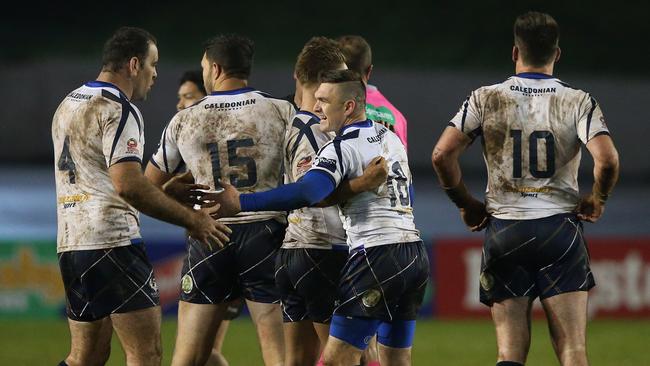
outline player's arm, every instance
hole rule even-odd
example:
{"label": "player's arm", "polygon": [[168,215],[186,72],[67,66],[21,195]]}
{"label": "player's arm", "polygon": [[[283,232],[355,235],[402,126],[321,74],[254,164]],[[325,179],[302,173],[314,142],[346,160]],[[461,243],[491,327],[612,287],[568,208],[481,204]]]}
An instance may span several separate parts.
{"label": "player's arm", "polygon": [[109,168],[109,174],[117,194],[133,207],[147,215],[188,229],[190,236],[204,243],[213,243],[221,247],[229,241],[227,234],[231,232],[228,227],[216,221],[210,217],[210,212],[192,210],[175,201],[147,180],[142,173],[140,162],[127,161],[114,164]]}
{"label": "player's arm", "polygon": [[317,207],[326,207],[339,204],[348,200],[354,196],[360,193],[374,190],[386,182],[388,174],[388,169],[386,160],[383,157],[379,156],[373,159],[364,170],[363,175],[349,180],[345,180],[335,189],[333,193],[328,196],[322,201],[316,204]]}
{"label": "player's arm", "polygon": [[268,191],[244,194],[241,194],[235,187],[228,183],[222,182],[224,191],[216,196],[216,202],[220,204],[221,208],[218,213],[218,217],[226,217],[233,216],[242,211],[248,212],[253,211],[289,211],[304,207],[312,206],[322,200],[334,191],[335,187],[335,182],[328,174],[317,170],[310,170],[297,182],[283,185]]}
{"label": "player's arm", "polygon": [[596,222],[603,213],[605,204],[618,179],[619,173],[619,156],[612,140],[608,134],[600,134],[587,142],[586,146],[594,161],[594,168],[593,172],[594,178],[594,182],[591,194],[581,200],[578,210],[578,217],[582,220],[590,222]]}
{"label": "player's arm", "polygon": [[176,175],[167,173],[159,169],[150,161],[145,170],[145,177],[154,185],[162,189],[165,193],[181,203],[191,207],[197,204],[204,208],[208,208],[217,204],[212,201],[207,201],[203,199],[207,197],[206,191],[210,189],[209,185],[195,184],[193,174],[189,171]]}
{"label": "player's arm", "polygon": [[481,230],[486,224],[486,214],[484,204],[473,197],[466,187],[462,179],[462,175],[459,160],[460,155],[470,143],[471,139],[465,134],[453,127],[447,127],[444,131],[433,150],[432,157],[432,164],[437,174],[441,186],[451,201],[460,209],[463,219],[468,227],[473,231]]}

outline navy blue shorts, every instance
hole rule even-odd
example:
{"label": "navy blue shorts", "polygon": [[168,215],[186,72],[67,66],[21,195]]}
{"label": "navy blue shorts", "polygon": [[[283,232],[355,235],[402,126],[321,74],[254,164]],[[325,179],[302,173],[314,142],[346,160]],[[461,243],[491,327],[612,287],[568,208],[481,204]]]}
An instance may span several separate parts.
{"label": "navy blue shorts", "polygon": [[88,322],[101,319],[113,313],[124,313],[159,305],[159,292],[155,281],[152,264],[148,260],[143,242],[139,240],[136,244],[108,249],[71,251],[59,253],[58,258],[66,295],[66,313],[71,320]]}
{"label": "navy blue shorts", "polygon": [[490,218],[484,244],[480,281],[480,301],[489,306],[496,302],[515,297],[527,297],[544,299],[558,294],[575,291],[587,291],[596,285],[590,269],[588,252],[583,236],[582,224],[574,214],[561,214],[544,218],[531,220],[505,220]]}
{"label": "navy blue shorts", "polygon": [[279,303],[279,295],[275,285],[274,273],[276,256],[284,238],[286,225],[272,219],[263,221],[243,224],[228,224],[232,231],[229,244],[225,247],[212,250],[205,245],[191,238],[188,239],[188,252],[183,265],[181,280],[181,294],[180,299],[187,302],[201,304],[217,304],[231,301],[243,297],[254,302],[269,303]]}
{"label": "navy blue shorts", "polygon": [[304,320],[309,320],[320,323],[329,323],[331,319],[337,297],[338,286],[342,269],[348,259],[348,246],[337,246],[333,250],[325,249],[308,249],[304,248],[288,249],[281,249],[277,258],[275,278],[277,287],[280,292],[284,322],[292,322]]}
{"label": "navy blue shorts", "polygon": [[347,262],[344,267],[339,288],[339,301],[335,311],[336,315],[371,318],[384,321],[415,320],[423,299],[429,276],[429,263],[427,253],[422,241],[407,243],[392,244],[366,248],[358,248],[351,251]]}

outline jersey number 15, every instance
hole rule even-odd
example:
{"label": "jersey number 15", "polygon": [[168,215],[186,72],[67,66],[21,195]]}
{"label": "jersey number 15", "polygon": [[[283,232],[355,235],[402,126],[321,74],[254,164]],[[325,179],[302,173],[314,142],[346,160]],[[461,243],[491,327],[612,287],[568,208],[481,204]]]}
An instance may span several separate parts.
{"label": "jersey number 15", "polygon": [[[254,147],[254,141],[250,138],[244,139],[226,140],[228,156],[228,162],[229,166],[233,167],[237,166],[246,167],[248,173],[243,177],[237,174],[229,174],[230,184],[237,188],[244,188],[254,186],[257,182],[257,172],[255,160],[250,157],[237,155],[237,149],[241,147]],[[207,143],[206,146],[211,157],[212,169],[215,187],[220,187],[219,181],[221,177],[221,163],[219,157],[218,143]]]}

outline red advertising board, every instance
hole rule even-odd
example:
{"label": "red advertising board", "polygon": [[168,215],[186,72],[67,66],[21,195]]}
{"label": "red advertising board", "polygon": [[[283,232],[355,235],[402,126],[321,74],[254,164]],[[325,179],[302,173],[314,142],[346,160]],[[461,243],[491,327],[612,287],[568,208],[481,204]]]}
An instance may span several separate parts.
{"label": "red advertising board", "polygon": [[[589,313],[591,317],[626,318],[650,318],[650,238],[587,238],[591,259],[591,268],[596,281],[596,287],[590,291],[589,306]],[[434,314],[442,318],[456,318],[489,317],[489,308],[480,303],[478,298],[482,240],[478,239],[444,239],[436,240],[433,247],[434,299]],[[541,312],[538,301],[534,308],[537,313]]]}

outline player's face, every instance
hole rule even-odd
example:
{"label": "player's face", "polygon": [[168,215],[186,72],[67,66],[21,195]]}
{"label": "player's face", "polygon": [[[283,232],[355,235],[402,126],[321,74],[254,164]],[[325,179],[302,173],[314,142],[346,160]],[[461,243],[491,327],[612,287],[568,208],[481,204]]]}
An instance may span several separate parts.
{"label": "player's face", "polygon": [[208,94],[213,92],[213,84],[214,78],[212,70],[212,64],[208,60],[204,52],[204,54],[201,63],[204,86]]}
{"label": "player's face", "polygon": [[345,105],[337,85],[332,83],[322,83],[315,92],[316,102],[314,109],[315,114],[320,118],[320,130],[323,132],[337,132],[342,128],[345,122]]}
{"label": "player's face", "polygon": [[134,88],[132,98],[134,100],[145,100],[157,76],[158,50],[156,45],[150,42],[148,52],[144,60],[141,60],[139,69],[134,84]]}
{"label": "player's face", "polygon": [[178,93],[178,97],[177,110],[179,111],[188,107],[192,105],[204,97],[204,95],[197,85],[191,81],[185,81],[179,88]]}

